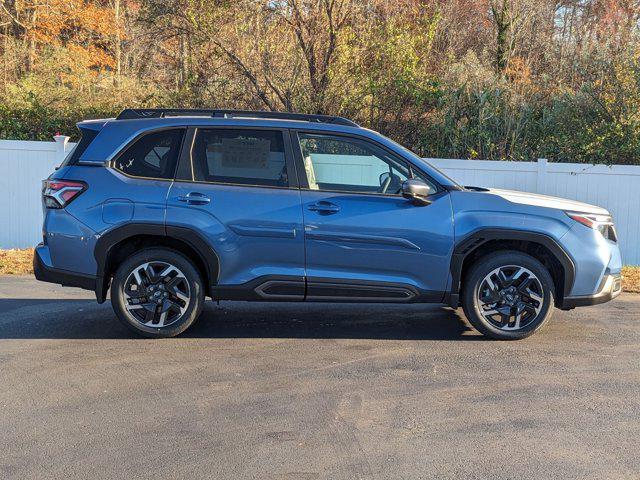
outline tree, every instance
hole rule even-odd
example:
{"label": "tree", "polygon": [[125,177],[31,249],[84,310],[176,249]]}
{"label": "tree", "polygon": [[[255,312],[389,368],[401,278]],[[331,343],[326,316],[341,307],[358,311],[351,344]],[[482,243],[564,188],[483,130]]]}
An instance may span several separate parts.
{"label": "tree", "polygon": [[74,121],[85,116],[110,116],[124,106],[208,107],[283,110],[344,115],[389,135],[424,155],[522,160],[543,156],[554,160],[640,163],[637,90],[640,80],[640,0],[0,0],[0,57],[3,61],[0,106],[0,131],[22,138],[44,138],[54,131],[73,128]]}

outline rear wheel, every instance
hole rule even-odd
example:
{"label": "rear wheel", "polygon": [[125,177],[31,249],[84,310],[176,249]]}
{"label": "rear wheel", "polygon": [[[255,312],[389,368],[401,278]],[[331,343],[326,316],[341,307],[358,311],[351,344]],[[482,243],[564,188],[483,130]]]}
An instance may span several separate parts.
{"label": "rear wheel", "polygon": [[481,258],[471,267],[463,286],[462,304],[466,317],[475,328],[486,336],[497,339],[519,339],[527,337],[540,329],[551,317],[554,305],[554,284],[550,273],[542,263],[529,255],[514,250],[495,253]]}
{"label": "rear wheel", "polygon": [[200,314],[204,300],[204,291],[202,281],[198,272],[192,263],[180,253],[167,249],[157,248],[144,250],[126,259],[116,271],[111,289],[111,301],[115,312],[120,321],[133,331],[141,335],[154,338],[175,336],[183,332],[193,324]]}

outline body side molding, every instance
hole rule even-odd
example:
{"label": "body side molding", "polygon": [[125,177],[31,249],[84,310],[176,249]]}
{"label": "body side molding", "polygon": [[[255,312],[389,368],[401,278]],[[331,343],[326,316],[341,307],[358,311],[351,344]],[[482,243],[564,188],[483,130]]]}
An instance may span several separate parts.
{"label": "body side molding", "polygon": [[395,237],[355,233],[337,232],[320,232],[307,228],[305,230],[305,237],[308,239],[330,242],[345,242],[354,243],[379,244],[402,248],[410,250],[420,250],[420,247],[408,240],[400,237]]}
{"label": "body side molding", "polygon": [[445,292],[427,291],[419,290],[411,285],[388,282],[315,277],[265,275],[242,284],[226,285],[216,285],[211,288],[213,300],[277,301],[338,302],[376,303],[441,303]]}
{"label": "body side molding", "polygon": [[265,301],[303,301],[305,296],[305,279],[301,276],[273,275],[264,275],[242,284],[224,285],[211,286],[211,297],[215,300]]}

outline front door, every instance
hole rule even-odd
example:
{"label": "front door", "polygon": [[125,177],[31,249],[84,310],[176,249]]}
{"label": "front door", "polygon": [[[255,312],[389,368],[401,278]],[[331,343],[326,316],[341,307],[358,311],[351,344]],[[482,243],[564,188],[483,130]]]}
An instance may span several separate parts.
{"label": "front door", "polygon": [[[307,300],[410,301],[440,301],[446,288],[453,237],[452,209],[449,195],[403,159],[382,147],[362,138],[337,135],[297,132],[298,171],[302,172],[302,197],[306,251],[307,283]],[[426,181],[433,193],[431,205],[417,206],[400,195],[402,182],[411,176]]]}
{"label": "front door", "polygon": [[166,220],[167,228],[176,227],[189,228],[206,239],[219,258],[219,274],[213,292],[214,298],[231,299],[302,300],[304,296],[304,244],[300,195],[295,178],[288,140],[283,130],[215,127],[190,130],[185,141],[188,147],[183,150],[176,177],[168,195]]}

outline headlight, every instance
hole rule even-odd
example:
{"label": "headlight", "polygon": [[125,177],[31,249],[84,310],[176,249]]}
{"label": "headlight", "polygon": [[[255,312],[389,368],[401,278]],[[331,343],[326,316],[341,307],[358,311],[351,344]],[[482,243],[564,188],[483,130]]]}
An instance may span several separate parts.
{"label": "headlight", "polygon": [[569,217],[591,229],[597,230],[606,238],[615,242],[617,241],[617,236],[611,215],[601,215],[567,211],[569,212],[565,212]]}

